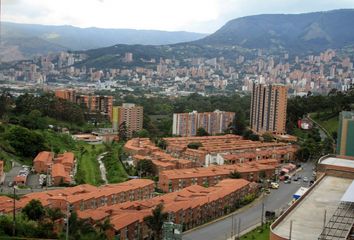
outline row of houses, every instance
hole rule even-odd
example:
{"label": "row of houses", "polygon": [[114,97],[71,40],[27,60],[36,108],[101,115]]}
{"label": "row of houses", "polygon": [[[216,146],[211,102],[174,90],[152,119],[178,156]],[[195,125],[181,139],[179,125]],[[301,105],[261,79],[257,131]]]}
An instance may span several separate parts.
{"label": "row of houses", "polygon": [[[276,159],[280,163],[294,160],[297,149],[297,145],[275,142],[262,142],[258,141],[244,140],[241,136],[228,134],[230,135],[217,136],[191,137],[163,138],[167,145],[166,152],[156,146],[147,138],[135,138],[128,141],[124,148],[126,152],[130,154],[135,165],[141,160],[151,160],[158,174],[162,171],[169,170],[216,165],[232,164],[270,159]],[[197,149],[191,148],[191,144],[198,145]]]}
{"label": "row of houses", "polygon": [[[154,189],[154,183],[152,180],[144,179],[135,179],[129,181],[117,184],[110,184],[97,187],[87,184],[41,192],[30,193],[25,195],[15,202],[16,210],[18,211],[28,204],[31,200],[36,199],[40,201],[44,207],[58,208],[65,212],[68,206],[74,211],[99,208],[99,207],[112,205],[129,201],[148,199],[153,197]],[[0,213],[11,213],[13,210],[13,199],[5,197],[0,199]]]}
{"label": "row of houses", "polygon": [[206,188],[201,186],[195,185],[187,187],[177,192],[170,193],[157,197],[151,199],[107,206],[95,209],[77,212],[79,217],[85,219],[90,219],[93,224],[99,221],[103,221],[109,218],[113,228],[109,235],[111,239],[114,238],[123,240],[128,239],[151,239],[151,231],[143,219],[152,214],[152,210],[160,204],[163,204],[163,211],[169,214],[170,220],[177,224],[183,225],[183,231],[190,229],[222,216],[237,208],[247,194],[255,193],[257,190],[257,184],[248,181],[243,179],[225,179],[212,187]]}
{"label": "row of houses", "polygon": [[[163,138],[167,145],[166,152],[175,157],[190,160],[193,162],[194,166],[208,166],[214,164],[222,165],[225,164],[233,164],[238,162],[259,160],[262,159],[277,159],[281,162],[294,160],[296,151],[298,149],[296,145],[288,143],[276,142],[267,142],[244,140],[241,136],[228,134],[229,135],[217,136],[190,137]],[[200,146],[196,149],[193,149],[188,146],[191,144],[197,144]],[[232,155],[232,159],[224,159],[227,155]]]}
{"label": "row of houses", "polygon": [[131,156],[135,167],[139,161],[144,160],[150,160],[154,166],[155,172],[158,175],[161,171],[175,169],[180,169],[189,168],[193,167],[192,161],[189,160],[176,158],[158,148],[147,138],[135,138],[130,140],[125,144],[124,148],[125,152],[129,153]]}
{"label": "row of houses", "polygon": [[158,185],[159,189],[165,192],[171,192],[179,190],[192,185],[213,186],[217,184],[222,180],[230,177],[231,173],[238,173],[239,177],[256,183],[262,179],[272,179],[275,177],[276,171],[279,165],[278,161],[275,159],[267,159],[265,160],[260,160],[256,162],[251,162],[239,164],[206,167],[185,169],[181,169],[167,170],[160,173]]}
{"label": "row of houses", "polygon": [[33,167],[36,173],[43,173],[51,176],[51,181],[47,184],[55,185],[57,186],[64,183],[66,184],[70,184],[74,181],[73,177],[75,174],[75,158],[74,153],[70,152],[66,152],[62,154],[58,154],[55,158],[54,152],[42,151],[37,155],[33,161]]}

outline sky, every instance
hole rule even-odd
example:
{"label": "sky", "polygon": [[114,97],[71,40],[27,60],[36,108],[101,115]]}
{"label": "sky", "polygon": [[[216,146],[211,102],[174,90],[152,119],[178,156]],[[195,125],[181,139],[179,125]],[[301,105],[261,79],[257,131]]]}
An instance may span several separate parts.
{"label": "sky", "polygon": [[332,10],[335,9],[354,8],[354,0],[2,0],[2,20],[11,22],[40,24],[47,25],[71,25],[79,27],[117,28],[148,29],[174,31],[188,31],[206,33],[211,33],[215,31],[228,21],[235,18],[251,15],[270,13],[297,13]]}

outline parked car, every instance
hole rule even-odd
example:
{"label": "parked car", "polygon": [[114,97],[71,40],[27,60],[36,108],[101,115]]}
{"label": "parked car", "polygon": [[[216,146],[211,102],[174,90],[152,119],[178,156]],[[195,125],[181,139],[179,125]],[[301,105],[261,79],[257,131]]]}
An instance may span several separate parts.
{"label": "parked car", "polygon": [[279,184],[275,182],[272,182],[271,184],[271,188],[276,189],[280,188],[279,187]]}
{"label": "parked car", "polygon": [[270,194],[270,189],[265,189],[265,193],[268,194]]}
{"label": "parked car", "polygon": [[304,182],[308,182],[308,178],[306,177],[304,177],[303,180]]}
{"label": "parked car", "polygon": [[291,182],[291,180],[289,179],[287,180],[285,180],[284,183],[286,184],[290,184]]}

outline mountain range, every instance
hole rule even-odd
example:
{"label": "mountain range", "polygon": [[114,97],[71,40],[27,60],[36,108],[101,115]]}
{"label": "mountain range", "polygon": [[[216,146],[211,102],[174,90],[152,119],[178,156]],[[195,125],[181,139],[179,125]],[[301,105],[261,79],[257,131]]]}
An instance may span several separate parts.
{"label": "mountain range", "polygon": [[245,52],[258,48],[272,50],[282,50],[299,54],[314,53],[330,48],[354,47],[354,8],[321,12],[294,14],[267,14],[243,17],[231,20],[213,34],[207,35],[198,33],[182,32],[169,32],[150,30],[108,29],[88,28],[84,29],[68,26],[49,26],[7,23],[3,23],[4,41],[9,46],[5,49],[10,57],[28,57],[38,54],[66,50],[78,50],[91,49],[84,51],[89,57],[85,63],[91,66],[113,66],[111,60],[118,64],[125,52],[132,52],[137,59],[147,59],[163,57],[187,57],[202,56],[207,57],[228,56],[232,57],[241,51]]}
{"label": "mountain range", "polygon": [[349,9],[347,10],[335,10],[331,11],[300,14],[274,14],[258,15],[239,18],[230,21],[214,33],[196,41],[167,45],[154,46],[134,45],[116,45],[109,47],[89,50],[84,52],[88,55],[88,60],[79,64],[92,67],[107,68],[124,66],[133,64],[123,62],[122,58],[125,52],[132,52],[134,56],[134,65],[147,65],[140,59],[161,58],[177,58],[200,57],[212,58],[215,57],[224,57],[228,59],[234,59],[241,54],[245,56],[255,53],[254,49],[265,49],[274,52],[285,51],[299,55],[314,53],[318,53],[329,48],[337,49],[335,48],[354,47],[354,28],[352,24],[354,21],[354,10]]}
{"label": "mountain range", "polygon": [[24,24],[4,22],[2,28],[4,47],[8,53],[5,58],[9,60],[13,60],[13,58],[28,58],[37,55],[66,50],[83,50],[106,47],[118,44],[131,44],[160,45],[171,44],[196,40],[205,37],[207,34],[181,31],[170,31],[123,29],[82,28],[70,26],[55,26],[31,24]]}
{"label": "mountain range", "polygon": [[354,44],[354,9],[343,9],[323,12],[319,12],[299,14],[268,14],[251,16],[239,18],[230,21],[214,33],[200,40],[194,42],[202,45],[237,45],[246,48],[262,48],[267,49],[274,48],[278,49],[282,48],[289,51],[320,51],[329,48],[340,48]]}

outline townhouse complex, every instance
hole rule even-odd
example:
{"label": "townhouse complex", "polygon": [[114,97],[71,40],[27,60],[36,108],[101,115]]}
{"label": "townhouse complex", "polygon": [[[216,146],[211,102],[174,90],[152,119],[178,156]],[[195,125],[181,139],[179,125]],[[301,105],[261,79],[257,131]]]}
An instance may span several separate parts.
{"label": "townhouse complex", "polygon": [[[97,187],[87,184],[79,185],[74,187],[70,187],[42,192],[30,193],[23,196],[20,200],[16,200],[15,207],[17,212],[27,205],[31,200],[36,199],[40,201],[44,207],[58,208],[65,212],[69,206],[71,210],[76,211],[101,207],[103,206],[116,204],[128,201],[140,200],[150,198],[153,196],[154,188],[154,183],[152,180],[142,179],[135,179],[118,184],[110,184]],[[0,213],[11,213],[13,210],[13,199],[5,197],[3,198],[0,197]]]}
{"label": "townhouse complex", "polygon": [[[257,161],[265,159],[274,159],[279,163],[294,160],[297,149],[297,145],[283,143],[271,142],[264,142],[247,140],[243,140],[241,136],[233,135],[225,135],[223,136],[189,137],[164,138],[168,148],[164,151],[159,148],[147,138],[135,138],[128,141],[124,146],[124,150],[131,155],[134,165],[137,165],[138,161],[145,160],[151,160],[154,166],[157,176],[161,171],[177,169],[186,169],[194,167],[200,167],[214,165],[234,164],[239,163]],[[189,148],[191,144],[200,144],[198,149]]]}
{"label": "townhouse complex", "polygon": [[[217,136],[195,137],[187,137],[165,138],[167,146],[166,152],[173,156],[191,160],[194,164],[194,166],[207,166],[214,164],[222,165],[225,163],[231,163],[256,160],[274,158],[272,159],[277,159],[281,162],[293,160],[295,156],[295,152],[297,151],[297,146],[293,144],[280,143],[276,142],[265,142],[245,140],[240,136],[228,134],[230,135]],[[197,149],[193,149],[187,146],[194,143],[200,145]],[[232,154],[235,160],[225,160],[225,157]]]}
{"label": "townhouse complex", "polygon": [[150,160],[154,166],[155,173],[158,175],[160,171],[175,169],[189,168],[193,167],[193,163],[189,160],[176,158],[165,152],[156,146],[147,138],[135,138],[128,141],[127,142],[124,147],[125,152],[129,153],[131,155],[133,162],[136,167],[139,161],[144,160]]}
{"label": "townhouse complex", "polygon": [[230,174],[237,172],[241,178],[251,181],[257,182],[261,179],[273,179],[275,176],[275,171],[278,166],[278,162],[273,159],[268,159],[266,160],[260,160],[260,163],[256,162],[229,165],[184,169],[179,169],[162,171],[159,175],[159,181],[158,185],[160,189],[164,192],[170,192],[177,191],[189,186],[195,185],[206,186],[213,186],[217,184],[222,180],[226,178],[230,178]]}
{"label": "townhouse complex", "polygon": [[152,233],[144,221],[144,218],[152,214],[152,210],[159,204],[163,203],[163,211],[169,214],[170,220],[183,226],[183,230],[187,230],[222,216],[236,209],[240,204],[246,195],[256,192],[254,184],[242,179],[228,179],[219,182],[217,185],[207,188],[196,185],[187,187],[180,191],[166,194],[161,196],[150,199],[107,206],[89,210],[77,212],[80,218],[89,219],[95,222],[104,220],[110,217],[110,222],[113,226],[113,230],[111,238],[115,237],[122,240],[129,239],[150,239]]}
{"label": "townhouse complex", "polygon": [[58,154],[55,158],[54,153],[45,151],[38,153],[38,154],[33,161],[33,165],[35,172],[39,173],[50,174],[51,177],[49,183],[47,180],[47,184],[52,185],[59,185],[63,183],[68,184],[73,183],[74,180],[73,177],[75,174],[76,169],[75,165],[76,165],[74,153],[70,152],[66,152],[62,154]]}
{"label": "townhouse complex", "polygon": [[221,134],[222,133],[229,128],[233,121],[236,114],[232,112],[228,112],[217,110],[213,112],[205,112],[199,113],[195,111],[187,113],[177,113],[173,114],[173,121],[172,134],[175,135],[184,137],[188,136],[196,136],[198,128],[203,128],[211,135]]}

